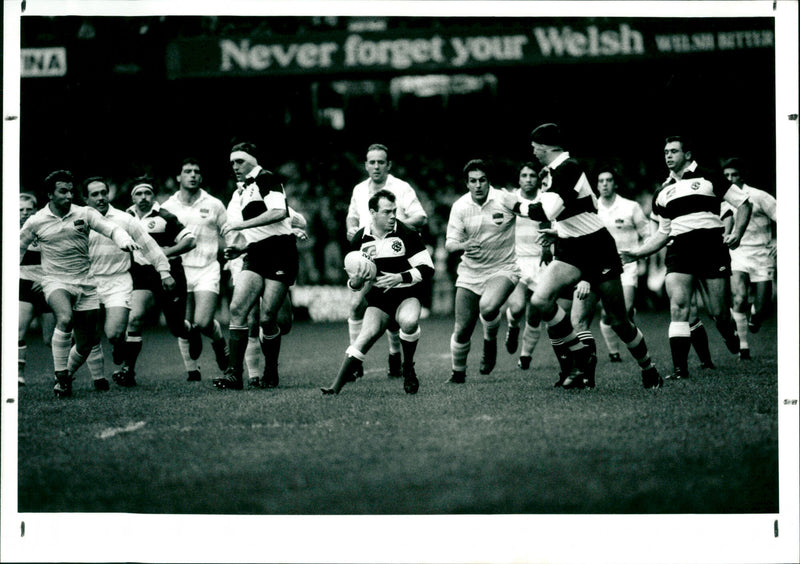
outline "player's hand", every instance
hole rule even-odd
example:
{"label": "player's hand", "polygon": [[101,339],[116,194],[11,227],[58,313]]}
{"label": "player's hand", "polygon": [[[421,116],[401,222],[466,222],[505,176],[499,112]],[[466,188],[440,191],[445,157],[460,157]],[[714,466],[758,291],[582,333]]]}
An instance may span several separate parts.
{"label": "player's hand", "polygon": [[591,291],[590,282],[583,280],[577,283],[575,290],[574,296],[580,300],[585,300],[589,295]]}
{"label": "player's hand", "polygon": [[540,261],[540,265],[548,265],[554,258],[552,250],[548,247],[542,249],[542,252]]}
{"label": "player's hand", "polygon": [[305,241],[308,240],[308,236],[306,232],[302,229],[297,228],[293,228],[292,230],[294,235],[297,239],[301,241]]}
{"label": "player's hand", "polygon": [[723,243],[730,249],[735,249],[740,245],[741,236],[733,233],[723,236]]}
{"label": "player's hand", "polygon": [[234,259],[244,253],[246,249],[246,243],[240,243],[233,243],[229,245],[225,248],[223,252],[223,256],[228,260]]}
{"label": "player's hand", "polygon": [[549,246],[553,244],[556,240],[558,238],[557,234],[556,229],[551,227],[552,228],[540,228],[538,237],[537,242],[542,246]]}
{"label": "player's hand", "polygon": [[386,273],[377,277],[374,284],[374,287],[386,289],[391,289],[402,283],[402,275],[399,273]]}
{"label": "player's hand", "polygon": [[619,253],[622,264],[627,264],[638,260],[638,256],[631,251],[622,251]]}
{"label": "player's hand", "polygon": [[141,249],[139,248],[141,247],[132,240],[131,241],[126,243],[121,246],[120,245],[120,249],[127,252],[130,252]]}
{"label": "player's hand", "polygon": [[479,241],[472,239],[466,241],[464,248],[464,254],[471,257],[475,257],[480,253],[481,249],[481,245]]}
{"label": "player's hand", "polygon": [[176,285],[174,278],[170,274],[168,276],[162,279],[162,286],[165,291],[171,292],[175,289]]}
{"label": "player's hand", "polygon": [[220,232],[221,236],[225,237],[228,234],[233,231],[238,231],[242,229],[242,222],[234,221],[228,221],[222,228]]}
{"label": "player's hand", "polygon": [[352,241],[353,237],[354,237],[358,230],[357,226],[353,227],[349,227],[347,230],[346,235],[348,241]]}

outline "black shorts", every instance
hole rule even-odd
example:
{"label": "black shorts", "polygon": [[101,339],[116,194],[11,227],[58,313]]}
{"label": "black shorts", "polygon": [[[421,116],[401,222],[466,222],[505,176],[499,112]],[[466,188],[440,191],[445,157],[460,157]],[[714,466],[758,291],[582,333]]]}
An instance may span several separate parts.
{"label": "black shorts", "polygon": [[671,238],[667,245],[665,264],[668,273],[672,272],[690,274],[699,278],[708,279],[729,277],[731,273],[729,249],[723,244],[723,229],[699,229]]}
{"label": "black shorts", "polygon": [[42,288],[34,289],[34,282],[26,279],[19,279],[19,301],[29,303],[33,305],[35,314],[39,314],[51,312],[51,308],[46,302]]}
{"label": "black shorts", "polygon": [[[379,288],[372,288],[366,295],[366,299],[368,307],[375,307],[388,314],[391,320],[396,320],[396,312],[401,303],[409,298],[414,298],[421,299],[422,293],[419,283],[411,286],[386,290]],[[396,325],[391,323],[389,329],[393,329]]]}
{"label": "black shorts", "polygon": [[581,271],[581,279],[589,282],[593,288],[607,281],[620,278],[622,271],[622,266],[614,239],[607,230],[604,228],[594,233],[576,238],[557,238],[555,245],[554,258],[577,268]]}
{"label": "black shorts", "polygon": [[[141,265],[132,261],[130,269],[134,290],[147,290],[151,291],[157,301],[161,300],[167,296],[162,284],[161,277],[152,265]],[[170,273],[176,283],[175,289],[171,293],[170,298],[186,295],[186,280],[184,271],[180,260],[170,261]]]}
{"label": "black shorts", "polygon": [[297,278],[299,259],[294,235],[280,235],[267,238],[249,245],[243,263],[243,269],[251,271],[266,279],[278,281],[287,286],[292,286]]}

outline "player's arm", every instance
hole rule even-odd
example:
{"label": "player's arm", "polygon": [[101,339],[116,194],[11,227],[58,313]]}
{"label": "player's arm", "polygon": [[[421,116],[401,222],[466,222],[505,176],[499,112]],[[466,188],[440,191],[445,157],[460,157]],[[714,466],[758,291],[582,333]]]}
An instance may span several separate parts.
{"label": "player's arm", "polygon": [[415,234],[414,238],[409,237],[406,241],[407,251],[413,254],[408,258],[409,269],[398,273],[384,273],[376,278],[375,287],[384,288],[392,288],[402,283],[409,284],[416,284],[423,281],[432,279],[434,272],[434,267],[432,259],[423,242],[419,236]]}
{"label": "player's arm", "polygon": [[468,236],[461,216],[457,208],[451,211],[446,230],[445,249],[450,253],[459,252],[463,252],[468,255],[478,252],[480,249],[480,243]]}
{"label": "player's arm", "polygon": [[346,222],[346,233],[348,241],[352,240],[359,228],[360,220],[356,198],[355,189],[351,197],[345,222]]}
{"label": "player's arm", "polygon": [[140,247],[142,253],[147,260],[160,274],[162,280],[171,277],[170,270],[170,266],[167,257],[157,243],[143,228],[140,222],[131,218],[126,223],[125,228],[128,233]]}
{"label": "player's arm", "polygon": [[113,240],[116,245],[123,251],[129,251],[138,250],[139,246],[128,234],[125,230],[110,221],[104,217],[98,212],[92,208],[85,208],[87,212],[86,215],[86,221],[90,228]]}
{"label": "player's arm", "polygon": [[523,217],[527,217],[535,221],[542,222],[549,222],[555,220],[564,208],[564,201],[558,193],[554,192],[547,192],[540,194],[538,202],[531,202],[523,200],[518,200],[513,204],[512,209],[514,213]]}
{"label": "player's arm", "polygon": [[404,217],[403,222],[417,231],[426,225],[428,221],[428,217],[412,186],[408,186],[408,190],[404,193],[403,203]]}
{"label": "player's arm", "polygon": [[671,231],[671,221],[662,217],[660,221],[658,230],[652,234],[637,248],[620,252],[620,257],[623,263],[633,262],[641,258],[644,258],[656,252],[665,246],[669,239]]}
{"label": "player's arm", "polygon": [[727,202],[723,202],[721,208],[721,213],[720,218],[723,224],[724,228],[723,234],[726,236],[731,233],[734,225],[734,210]]}
{"label": "player's arm", "polygon": [[735,184],[731,184],[722,199],[737,208],[734,218],[734,224],[731,232],[723,237],[723,241],[725,245],[732,249],[737,248],[748,224],[752,213],[752,203],[749,198],[748,193]]}
{"label": "player's arm", "polygon": [[28,248],[33,241],[35,237],[34,231],[32,227],[32,223],[30,217],[25,223],[21,229],[20,234],[20,263],[21,263]]}
{"label": "player's arm", "polygon": [[633,212],[632,217],[635,229],[638,235],[639,242],[646,240],[649,236],[651,231],[650,228],[650,222],[645,215],[641,207],[637,202],[633,207]]}
{"label": "player's arm", "polygon": [[225,235],[231,231],[236,231],[273,224],[284,220],[289,217],[288,205],[282,187],[278,185],[269,188],[266,194],[263,198],[266,208],[264,212],[255,217],[237,222],[229,221],[222,230],[222,234]]}
{"label": "player's arm", "polygon": [[173,242],[172,246],[161,247],[167,258],[177,257],[190,251],[196,247],[196,241],[194,233],[180,222],[176,216],[162,209],[162,215],[167,223],[167,232]]}

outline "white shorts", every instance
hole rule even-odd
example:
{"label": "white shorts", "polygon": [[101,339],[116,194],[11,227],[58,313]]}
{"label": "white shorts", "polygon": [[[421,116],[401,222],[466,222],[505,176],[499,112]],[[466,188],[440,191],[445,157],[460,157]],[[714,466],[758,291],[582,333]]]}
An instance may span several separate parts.
{"label": "white shorts", "polygon": [[220,282],[221,276],[219,263],[213,260],[209,265],[202,267],[183,266],[187,284],[187,292],[205,291],[219,294],[220,290]]}
{"label": "white shorts", "polygon": [[622,265],[622,273],[620,277],[622,286],[629,286],[634,288],[638,286],[638,262],[636,261],[635,261]]}
{"label": "white shorts", "polygon": [[540,264],[541,260],[540,256],[521,257],[517,256],[517,263],[520,269],[521,273],[520,281],[530,290],[535,292],[540,274],[544,267],[545,266]]}
{"label": "white shorts", "polygon": [[100,304],[96,287],[95,279],[88,275],[82,278],[73,279],[69,282],[57,279],[45,274],[42,282],[42,286],[45,298],[49,302],[50,295],[56,290],[62,289],[66,291],[75,298],[72,309],[75,311],[85,311],[99,309]]}
{"label": "white shorts", "polygon": [[515,261],[514,263],[500,266],[497,269],[490,272],[485,271],[477,272],[473,272],[463,268],[459,268],[455,286],[467,289],[478,295],[484,295],[487,282],[490,280],[500,276],[507,278],[515,286],[519,282],[521,275],[519,267]]}
{"label": "white shorts", "polygon": [[730,251],[731,263],[731,270],[741,272],[748,274],[751,282],[764,282],[774,280],[776,267],[774,258],[770,257],[770,246],[741,246]]}
{"label": "white shorts", "polygon": [[127,271],[123,273],[105,276],[99,275],[95,276],[97,287],[97,291],[100,303],[106,308],[119,307],[130,309],[130,300],[133,289],[133,284],[131,276]]}

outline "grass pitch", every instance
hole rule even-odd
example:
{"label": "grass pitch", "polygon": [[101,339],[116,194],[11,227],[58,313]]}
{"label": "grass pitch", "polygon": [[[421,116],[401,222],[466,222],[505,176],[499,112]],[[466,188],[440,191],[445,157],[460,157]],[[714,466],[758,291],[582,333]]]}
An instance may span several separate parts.
{"label": "grass pitch", "polygon": [[[501,328],[497,366],[491,376],[478,375],[482,336],[475,330],[466,385],[448,385],[451,318],[424,319],[416,364],[422,387],[415,397],[403,393],[401,380],[386,379],[386,340],[381,340],[367,358],[365,377],[345,387],[340,396],[323,396],[318,388],[331,383],[347,345],[346,323],[298,323],[282,343],[280,388],[273,390],[217,391],[210,382],[218,372],[208,340],[201,358],[202,382],[187,383],[176,341],[161,329],[148,330],[137,370],[137,388],[94,392],[86,367],[78,372],[72,399],[53,398],[51,352],[35,337],[29,338],[28,385],[19,390],[19,512],[112,512],[198,514],[420,514],[769,513],[778,511],[777,339],[774,320],[750,337],[753,360],[744,363],[728,353],[710,321],[706,323],[717,370],[701,371],[692,352],[689,380],[668,381],[662,390],[643,390],[635,363],[627,354],[623,364],[610,364],[598,330],[598,386],[596,390],[568,391],[553,388],[558,368],[546,337],[538,344],[530,371],[521,371],[503,348]],[[667,339],[668,313],[639,313],[638,320],[662,374],[672,370]],[[114,370],[106,345],[106,373]]]}

